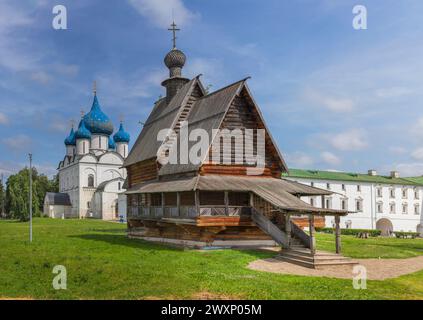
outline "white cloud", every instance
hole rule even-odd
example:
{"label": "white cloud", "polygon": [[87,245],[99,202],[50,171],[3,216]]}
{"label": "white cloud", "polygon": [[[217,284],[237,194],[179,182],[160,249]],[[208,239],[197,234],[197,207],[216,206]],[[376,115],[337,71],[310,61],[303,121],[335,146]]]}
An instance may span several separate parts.
{"label": "white cloud", "polygon": [[163,28],[170,25],[173,20],[178,24],[186,25],[191,23],[193,19],[199,15],[189,10],[184,4],[182,0],[128,0],[131,5],[143,16],[145,17],[152,23],[158,27]]}
{"label": "white cloud", "polygon": [[416,159],[414,160],[419,160],[423,161],[423,148],[419,148],[415,150],[411,153],[412,158]]}
{"label": "white cloud", "polygon": [[185,74],[189,77],[193,77],[202,74],[203,76],[203,82],[205,86],[212,85],[211,92],[219,88],[221,83],[226,80],[221,77],[224,75],[224,70],[222,61],[214,58],[210,59],[204,58],[194,58],[191,60],[189,60],[184,70]]}
{"label": "white cloud", "polygon": [[401,176],[405,177],[410,176],[422,176],[423,174],[423,163],[419,162],[417,163],[402,163],[395,165],[395,170],[399,172]]}
{"label": "white cloud", "polygon": [[57,73],[64,75],[73,77],[79,74],[79,66],[75,65],[57,64],[54,67]]}
{"label": "white cloud", "polygon": [[296,153],[286,155],[287,162],[288,162],[290,167],[299,168],[309,167],[310,166],[314,164],[314,163],[313,159],[309,156],[301,152],[294,152]]}
{"label": "white cloud", "polygon": [[4,113],[0,112],[0,125],[7,125],[9,122],[9,118]]}
{"label": "white cloud", "polygon": [[4,144],[11,149],[15,151],[20,151],[24,150],[31,151],[29,148],[31,145],[31,139],[28,135],[20,134],[12,137],[4,138],[0,141]]}
{"label": "white cloud", "polygon": [[321,157],[324,162],[330,165],[339,165],[341,162],[340,158],[333,154],[333,153],[326,151],[321,153]]}
{"label": "white cloud", "polygon": [[376,96],[382,98],[392,98],[399,97],[407,95],[412,94],[414,91],[408,88],[402,87],[393,87],[389,88],[384,88],[376,90]]}
{"label": "white cloud", "polygon": [[405,154],[407,152],[406,148],[399,146],[391,146],[390,145],[389,150],[391,153],[400,155],[401,154]]}
{"label": "white cloud", "polygon": [[304,94],[306,99],[311,103],[324,108],[331,111],[336,112],[350,112],[354,110],[355,105],[353,100],[346,98],[337,97],[320,93],[316,91],[308,89]]}
{"label": "white cloud", "polygon": [[411,132],[413,135],[414,136],[419,137],[417,138],[423,137],[423,117],[419,117],[416,122],[411,128]]}
{"label": "white cloud", "polygon": [[52,79],[52,78],[50,75],[43,71],[38,71],[30,74],[30,76],[31,80],[32,80],[43,85],[45,85],[49,83]]}
{"label": "white cloud", "polygon": [[356,129],[352,129],[332,136],[329,136],[328,139],[331,145],[335,148],[339,150],[346,151],[356,151],[364,149],[368,146],[366,135],[363,130]]}

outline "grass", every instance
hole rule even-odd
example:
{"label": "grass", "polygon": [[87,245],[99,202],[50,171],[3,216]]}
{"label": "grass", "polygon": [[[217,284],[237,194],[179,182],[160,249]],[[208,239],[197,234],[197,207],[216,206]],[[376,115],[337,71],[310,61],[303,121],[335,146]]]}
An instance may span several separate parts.
{"label": "grass", "polygon": [[[270,253],[254,251],[224,250],[206,251],[184,250],[137,240],[126,239],[125,225],[94,220],[56,220],[39,218],[34,220],[34,240],[32,244],[28,244],[28,224],[11,221],[0,221],[0,298],[69,299],[187,299],[202,296],[247,299],[423,299],[423,271],[386,281],[368,281],[366,290],[354,290],[351,280],[281,275],[250,270],[246,268],[248,263],[257,259],[271,257]],[[423,240],[374,239],[362,240],[343,236],[345,252],[354,256],[374,256],[407,257],[423,253]],[[55,265],[64,265],[67,269],[67,290],[54,290],[52,286],[53,275],[52,270]],[[318,241],[322,249],[329,249],[334,238],[329,235],[319,235]]]}
{"label": "grass", "polygon": [[[353,236],[342,236],[341,240],[342,252],[343,255],[355,258],[405,258],[413,257],[423,255],[423,239],[408,239],[386,238],[381,237],[364,239],[360,239]],[[317,233],[316,238],[317,248],[320,250],[335,252],[334,235],[321,233]]]}

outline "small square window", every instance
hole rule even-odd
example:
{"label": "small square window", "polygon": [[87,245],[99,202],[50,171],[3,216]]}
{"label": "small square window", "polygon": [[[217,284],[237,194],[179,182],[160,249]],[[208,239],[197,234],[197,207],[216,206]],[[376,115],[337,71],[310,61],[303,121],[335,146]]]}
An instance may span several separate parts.
{"label": "small square window", "polygon": [[395,188],[391,188],[390,191],[390,198],[395,198]]}
{"label": "small square window", "polygon": [[383,203],[378,203],[377,206],[377,212],[379,213],[383,213]]}
{"label": "small square window", "polygon": [[402,213],[404,214],[408,214],[408,205],[407,204],[403,204],[402,207]]}
{"label": "small square window", "polygon": [[395,214],[396,212],[396,207],[394,203],[390,204],[390,212],[391,214]]}
{"label": "small square window", "polygon": [[357,185],[357,191],[360,192],[361,190],[361,186],[359,185]]}
{"label": "small square window", "polygon": [[342,190],[345,191],[346,189],[346,188],[345,184],[342,184]]}
{"label": "small square window", "polygon": [[330,183],[327,183],[326,186],[329,191],[331,187],[330,184]]}

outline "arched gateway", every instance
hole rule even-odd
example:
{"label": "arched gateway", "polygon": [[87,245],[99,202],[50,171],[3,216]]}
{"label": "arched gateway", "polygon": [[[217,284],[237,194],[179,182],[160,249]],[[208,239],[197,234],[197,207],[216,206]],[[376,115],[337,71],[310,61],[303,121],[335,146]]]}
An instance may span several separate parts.
{"label": "arched gateway", "polygon": [[379,219],[376,223],[376,229],[381,230],[382,233],[380,234],[383,236],[390,236],[393,231],[393,227],[392,223],[389,219],[383,218],[381,219]]}

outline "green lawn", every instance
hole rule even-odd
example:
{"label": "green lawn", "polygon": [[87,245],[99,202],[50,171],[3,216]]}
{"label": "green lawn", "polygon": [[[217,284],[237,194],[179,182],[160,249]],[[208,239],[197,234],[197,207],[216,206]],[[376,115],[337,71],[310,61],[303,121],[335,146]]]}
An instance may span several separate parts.
{"label": "green lawn", "polygon": [[[386,238],[381,237],[377,238],[359,239],[352,236],[342,236],[341,240],[342,252],[343,255],[355,258],[405,258],[423,255],[423,239],[408,239]],[[319,233],[316,236],[317,249],[335,252],[334,235]]]}
{"label": "green lawn", "polygon": [[[137,240],[130,240],[125,237],[125,225],[92,220],[68,220],[34,219],[34,243],[28,244],[28,224],[10,221],[0,221],[0,297],[32,298],[39,299],[145,299],[164,298],[187,299],[207,293],[213,296],[247,299],[423,299],[423,271],[410,275],[387,281],[367,281],[368,290],[354,290],[350,280],[280,275],[246,269],[246,265],[251,261],[272,255],[264,252],[229,250],[201,251],[178,249]],[[360,240],[344,236],[344,251],[353,256],[378,256],[405,257],[423,253],[423,240],[403,240],[389,239]],[[66,266],[68,274],[68,289],[57,291],[52,288],[52,267],[59,264]],[[333,237],[329,235],[319,235],[318,243],[325,249],[331,249]]]}

